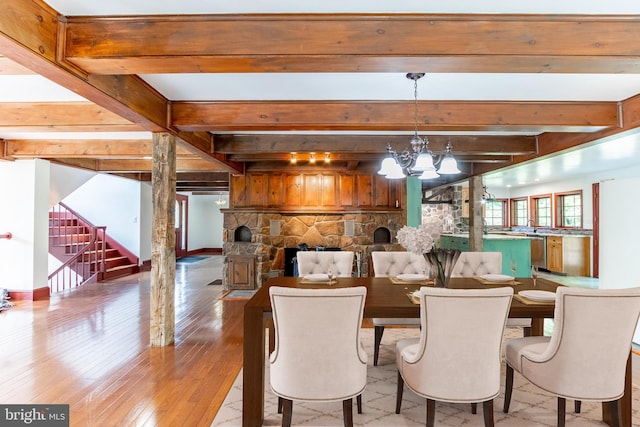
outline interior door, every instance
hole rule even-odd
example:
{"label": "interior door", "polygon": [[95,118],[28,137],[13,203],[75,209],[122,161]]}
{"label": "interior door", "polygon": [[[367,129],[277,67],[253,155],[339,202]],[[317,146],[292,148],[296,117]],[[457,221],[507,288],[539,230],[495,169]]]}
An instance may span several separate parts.
{"label": "interior door", "polygon": [[188,255],[187,245],[188,227],[188,196],[176,194],[175,219],[175,231],[176,235],[175,246],[176,258],[180,258]]}

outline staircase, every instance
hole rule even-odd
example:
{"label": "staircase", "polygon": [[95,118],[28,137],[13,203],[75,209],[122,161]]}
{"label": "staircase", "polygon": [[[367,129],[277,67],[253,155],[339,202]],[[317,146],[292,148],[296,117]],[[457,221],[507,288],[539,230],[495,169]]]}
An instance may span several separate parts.
{"label": "staircase", "polygon": [[102,281],[132,274],[139,272],[138,259],[106,234],[106,226],[95,226],[65,205],[61,203],[52,208],[49,213],[49,252],[63,264],[49,275],[48,283],[52,293],[79,286],[91,282]]}

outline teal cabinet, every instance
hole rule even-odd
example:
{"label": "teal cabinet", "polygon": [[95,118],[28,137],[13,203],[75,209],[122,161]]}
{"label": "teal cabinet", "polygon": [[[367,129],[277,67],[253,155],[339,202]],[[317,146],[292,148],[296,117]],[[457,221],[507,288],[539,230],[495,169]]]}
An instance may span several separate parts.
{"label": "teal cabinet", "polygon": [[[483,252],[502,252],[502,274],[508,275],[512,274],[510,266],[511,260],[516,260],[516,277],[530,277],[531,265],[531,246],[529,238],[518,236],[490,235],[483,236]],[[456,249],[463,251],[469,251],[469,237],[462,235],[441,235],[440,244],[441,248]]]}

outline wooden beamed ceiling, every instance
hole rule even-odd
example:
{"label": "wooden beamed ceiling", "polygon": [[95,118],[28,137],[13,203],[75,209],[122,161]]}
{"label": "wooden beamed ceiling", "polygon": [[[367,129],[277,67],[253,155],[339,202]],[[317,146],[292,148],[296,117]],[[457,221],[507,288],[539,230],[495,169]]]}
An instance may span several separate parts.
{"label": "wooden beamed ceiling", "polygon": [[[413,127],[413,101],[217,100],[191,101],[168,99],[137,75],[141,74],[174,73],[316,73],[320,72],[535,73],[640,73],[640,18],[627,16],[471,15],[432,15],[410,14],[388,15],[326,14],[97,17],[63,17],[40,1],[7,0],[0,24],[0,75],[37,73],[79,94],[90,102],[0,103],[0,132],[169,132],[179,137],[178,166],[180,173],[205,173],[193,188],[203,189],[209,176],[212,188],[220,189],[220,174],[239,173],[252,169],[287,168],[292,151],[300,156],[299,168],[310,167],[303,161],[309,152],[331,153],[331,168],[347,170],[376,167],[389,144],[398,151],[407,147]],[[429,149],[440,155],[449,141],[467,177],[559,151],[637,127],[637,97],[620,102],[450,101],[422,101],[418,103],[420,133],[429,137]],[[0,160],[41,157],[69,165],[144,179],[150,170],[151,139],[7,139],[0,143]],[[469,136],[469,132],[493,132],[497,135]],[[297,131],[324,131],[320,134],[301,134]],[[351,131],[339,136],[328,131]],[[372,131],[385,131],[388,135],[375,135]]]}

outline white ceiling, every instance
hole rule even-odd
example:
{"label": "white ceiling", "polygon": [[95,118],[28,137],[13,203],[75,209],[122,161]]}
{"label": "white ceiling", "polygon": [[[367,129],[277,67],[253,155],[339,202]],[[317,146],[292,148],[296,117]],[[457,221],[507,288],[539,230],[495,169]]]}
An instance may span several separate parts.
{"label": "white ceiling", "polygon": [[[63,15],[100,15],[250,13],[449,13],[586,14],[627,14],[640,15],[640,2],[627,0],[590,0],[519,2],[465,0],[411,1],[366,0],[350,1],[289,1],[269,2],[262,0],[228,1],[176,0],[115,0],[105,1],[67,0],[47,0],[48,4]],[[413,100],[413,83],[399,73],[340,73],[204,74],[158,74],[140,76],[170,100],[288,100],[292,99],[335,100],[355,99],[360,100]],[[640,74],[459,74],[430,74],[418,82],[418,99],[467,100],[604,101],[620,101],[640,93]],[[620,168],[640,164],[640,141],[635,135],[626,142],[610,142],[605,146],[596,146],[490,174],[486,179],[492,188],[531,182],[536,178],[544,180],[605,168]],[[0,80],[0,102],[22,102],[83,100],[75,94],[38,76],[2,76]],[[90,134],[56,134],[57,138],[92,138]],[[52,134],[20,135],[30,138],[53,138]],[[131,138],[132,134],[116,133],[111,138]],[[15,138],[16,134],[0,133],[0,138]]]}

